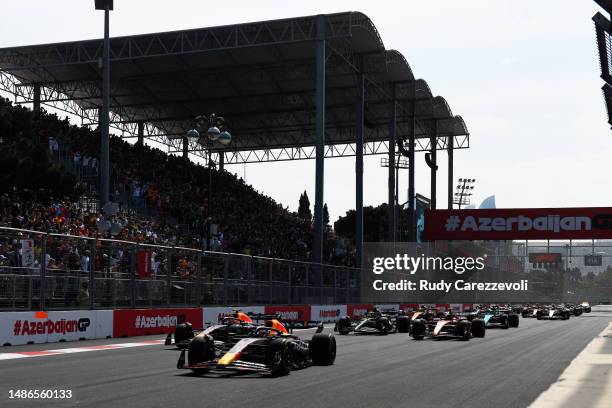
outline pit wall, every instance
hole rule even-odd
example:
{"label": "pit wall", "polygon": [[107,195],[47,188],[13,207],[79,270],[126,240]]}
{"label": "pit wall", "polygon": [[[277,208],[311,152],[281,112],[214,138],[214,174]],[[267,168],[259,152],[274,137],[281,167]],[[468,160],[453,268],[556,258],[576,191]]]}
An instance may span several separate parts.
{"label": "pit wall", "polygon": [[237,309],[250,313],[279,314],[283,320],[298,322],[298,324],[307,325],[312,322],[336,322],[339,317],[347,315],[353,318],[359,318],[374,306],[382,310],[406,310],[422,307],[437,307],[458,312],[470,308],[472,304],[426,304],[407,303],[399,304],[291,305],[224,307],[172,308],[143,309],[83,310],[36,312],[0,312],[0,344],[5,346],[38,343],[52,343],[57,342],[163,334],[173,332],[176,324],[185,321],[191,322],[194,328],[201,328],[218,322],[225,316]]}

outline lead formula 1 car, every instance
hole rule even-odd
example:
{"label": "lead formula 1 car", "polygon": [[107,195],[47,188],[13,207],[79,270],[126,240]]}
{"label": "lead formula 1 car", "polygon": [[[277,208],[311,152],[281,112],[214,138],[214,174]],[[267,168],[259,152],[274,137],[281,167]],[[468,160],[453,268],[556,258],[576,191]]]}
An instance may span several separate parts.
{"label": "lead formula 1 car", "polygon": [[221,341],[215,339],[215,329],[203,331],[191,340],[186,350],[182,350],[177,365],[178,369],[190,369],[196,374],[211,372],[236,372],[266,374],[274,376],[288,375],[292,370],[305,368],[314,365],[330,365],[334,363],[336,355],[336,343],[334,335],[330,333],[324,334],[322,325],[318,327],[317,331],[310,340],[304,340],[299,337],[289,333],[283,324],[275,318],[264,321],[266,325],[257,327],[253,332],[245,336],[238,336]]}

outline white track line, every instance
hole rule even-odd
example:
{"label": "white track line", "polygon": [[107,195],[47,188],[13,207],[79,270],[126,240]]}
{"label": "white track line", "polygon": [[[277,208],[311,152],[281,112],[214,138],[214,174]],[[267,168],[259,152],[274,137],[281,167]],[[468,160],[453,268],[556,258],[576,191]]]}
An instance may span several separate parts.
{"label": "white track line", "polygon": [[[611,374],[612,360],[612,355],[604,351],[608,342],[612,341],[612,322],[582,350],[564,371],[557,380],[532,403],[528,408],[573,408],[579,406],[594,408],[607,408],[612,407],[612,378]],[[576,405],[578,401],[580,405]]]}
{"label": "white track line", "polygon": [[165,340],[153,340],[151,341],[125,343],[119,343],[103,345],[89,346],[69,348],[49,350],[29,351],[10,353],[0,353],[0,360],[7,360],[24,358],[61,355],[68,354],[86,352],[108,350],[157,345],[163,344]]}

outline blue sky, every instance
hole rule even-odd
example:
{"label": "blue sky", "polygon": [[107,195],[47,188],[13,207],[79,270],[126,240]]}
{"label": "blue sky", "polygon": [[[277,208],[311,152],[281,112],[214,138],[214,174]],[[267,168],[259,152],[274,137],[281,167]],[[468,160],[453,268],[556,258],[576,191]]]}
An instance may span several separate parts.
{"label": "blue sky", "polygon": [[[498,207],[612,206],[609,163],[612,156],[612,136],[606,122],[592,16],[599,10],[593,1],[561,0],[505,0],[355,1],[235,1],[231,2],[116,0],[111,19],[111,36],[201,27],[350,10],[365,12],[376,25],[387,48],[399,50],[407,59],[417,77],[425,79],[434,94],[445,96],[454,113],[463,116],[471,133],[471,148],[455,154],[455,177],[476,178],[475,201],[479,202],[488,195],[496,194]],[[102,14],[93,10],[93,0],[23,1],[3,3],[3,23],[0,27],[0,47],[100,37],[102,31]],[[300,193],[306,189],[312,198],[314,194],[314,160],[289,163],[251,164],[246,166],[247,181],[292,209],[296,209]],[[354,206],[354,158],[326,160],[325,195],[333,220]],[[386,199],[386,171],[379,167],[380,155],[365,161],[365,205],[376,205]],[[417,156],[417,191],[429,196],[429,176],[423,156]],[[439,207],[446,206],[446,154],[440,154],[438,198]],[[401,199],[405,201],[408,175],[401,174]],[[245,169],[239,165],[227,168],[242,175]]]}

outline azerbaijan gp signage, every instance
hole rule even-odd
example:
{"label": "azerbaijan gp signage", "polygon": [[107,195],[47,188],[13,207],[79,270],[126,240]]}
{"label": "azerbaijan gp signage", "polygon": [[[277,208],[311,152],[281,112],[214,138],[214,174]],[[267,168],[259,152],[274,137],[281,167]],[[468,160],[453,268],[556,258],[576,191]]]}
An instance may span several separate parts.
{"label": "azerbaijan gp signage", "polygon": [[497,209],[451,210],[426,210],[425,215],[425,221],[424,238],[428,240],[502,240],[525,239],[597,239],[612,238],[612,207],[591,207],[589,208],[553,208],[531,209]]}

